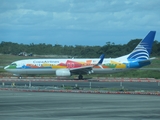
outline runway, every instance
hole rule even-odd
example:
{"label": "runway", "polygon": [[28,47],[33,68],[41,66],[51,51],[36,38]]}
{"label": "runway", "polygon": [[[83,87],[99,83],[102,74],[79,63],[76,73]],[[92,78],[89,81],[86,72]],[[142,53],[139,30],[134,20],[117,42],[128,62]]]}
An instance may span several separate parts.
{"label": "runway", "polygon": [[160,98],[159,96],[137,95],[128,95],[106,94],[95,94],[73,93],[61,93],[39,92],[26,92],[6,91],[1,90],[0,93],[0,120],[57,120],[112,120],[116,120],[114,119],[123,120],[159,120],[160,116],[159,111],[160,113],[160,103],[159,105]]}

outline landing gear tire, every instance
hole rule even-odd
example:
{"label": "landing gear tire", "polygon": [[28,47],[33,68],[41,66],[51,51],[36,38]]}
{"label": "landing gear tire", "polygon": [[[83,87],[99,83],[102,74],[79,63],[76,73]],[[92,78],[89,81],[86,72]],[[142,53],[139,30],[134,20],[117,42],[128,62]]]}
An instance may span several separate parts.
{"label": "landing gear tire", "polygon": [[79,80],[83,80],[83,76],[80,74],[78,77]]}
{"label": "landing gear tire", "polygon": [[22,79],[22,76],[19,76],[18,79]]}

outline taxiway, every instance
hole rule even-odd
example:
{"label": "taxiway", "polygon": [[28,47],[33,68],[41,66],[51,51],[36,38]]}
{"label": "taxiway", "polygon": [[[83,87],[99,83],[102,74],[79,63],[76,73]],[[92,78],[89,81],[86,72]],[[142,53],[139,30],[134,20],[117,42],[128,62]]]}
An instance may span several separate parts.
{"label": "taxiway", "polygon": [[0,90],[0,120],[37,120],[83,120],[112,120],[116,119],[121,120],[159,120],[160,116],[159,111],[160,113],[160,103],[159,105],[160,98],[159,96],[139,95],[133,95],[101,94],[95,94],[73,93],[61,93],[39,92],[28,92],[8,91]]}

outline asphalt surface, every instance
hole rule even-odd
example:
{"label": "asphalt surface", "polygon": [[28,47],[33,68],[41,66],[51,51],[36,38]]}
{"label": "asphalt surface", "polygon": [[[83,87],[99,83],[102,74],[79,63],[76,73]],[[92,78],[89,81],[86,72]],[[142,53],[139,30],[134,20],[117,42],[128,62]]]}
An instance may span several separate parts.
{"label": "asphalt surface", "polygon": [[[82,88],[111,88],[111,89],[113,88],[120,89],[122,88],[128,90],[143,90],[156,91],[160,91],[160,83],[155,82],[151,83],[153,82],[77,82],[79,81],[75,82],[67,82],[63,81],[62,83],[62,81],[58,82],[52,81],[53,82],[48,81],[46,82],[31,82],[31,85],[34,86],[53,86],[60,87],[64,85],[65,86],[72,86],[70,87],[78,86]],[[29,82],[24,81],[22,82],[14,82],[17,87],[18,86],[29,86]],[[7,81],[9,82],[5,82],[5,85],[11,85],[13,82],[11,81]],[[2,86],[2,82],[0,82],[1,87]]]}
{"label": "asphalt surface", "polygon": [[160,106],[159,102],[160,100],[160,96],[138,95],[126,95],[120,94],[122,95],[112,94],[93,94],[71,93],[60,93],[38,92],[26,92],[6,91],[1,90],[0,93],[0,120],[116,120],[114,119],[121,120],[159,120],[160,116]]}

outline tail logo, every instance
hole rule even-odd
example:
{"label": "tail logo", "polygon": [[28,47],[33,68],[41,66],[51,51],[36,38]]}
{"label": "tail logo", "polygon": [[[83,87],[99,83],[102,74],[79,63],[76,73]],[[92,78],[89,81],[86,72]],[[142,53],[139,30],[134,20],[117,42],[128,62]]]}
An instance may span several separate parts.
{"label": "tail logo", "polygon": [[128,56],[129,56],[128,59],[149,59],[150,54],[151,52],[152,46],[156,32],[157,31],[150,31],[147,35],[136,47]]}
{"label": "tail logo", "polygon": [[138,45],[131,53],[128,58],[129,59],[148,59],[149,57],[149,53],[147,48],[149,48],[148,44],[142,43]]}

